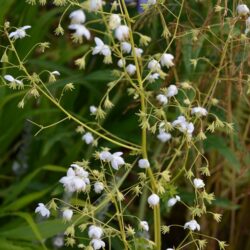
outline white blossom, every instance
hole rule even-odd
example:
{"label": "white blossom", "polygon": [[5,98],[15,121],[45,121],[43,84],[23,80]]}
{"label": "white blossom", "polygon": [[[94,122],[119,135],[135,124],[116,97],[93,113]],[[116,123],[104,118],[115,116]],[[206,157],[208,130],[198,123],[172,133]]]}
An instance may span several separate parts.
{"label": "white blossom", "polygon": [[101,9],[103,4],[103,1],[101,0],[89,0],[89,9],[91,12],[95,12]]}
{"label": "white blossom", "polygon": [[110,152],[106,151],[101,151],[103,152],[99,153],[99,156],[100,160],[109,162],[111,160],[111,156],[112,154]]}
{"label": "white blossom", "polygon": [[9,38],[20,39],[24,38],[27,34],[26,35],[26,30],[31,28],[31,26],[30,25],[26,25],[26,26],[21,27],[17,29],[15,30],[17,31],[12,32],[9,34]]}
{"label": "white blossom", "polygon": [[75,30],[74,36],[79,39],[80,39],[84,36],[88,41],[91,37],[90,31],[83,25],[82,24],[74,23],[75,24],[71,24],[67,27],[70,28],[68,29]]}
{"label": "white blossom", "polygon": [[126,61],[123,57],[122,59],[119,59],[117,63],[118,67],[122,68],[125,67],[126,63]]}
{"label": "white blossom", "polygon": [[162,66],[166,66],[168,68],[174,66],[174,65],[173,61],[174,57],[173,55],[168,53],[164,53],[161,57],[160,61]]}
{"label": "white blossom", "polygon": [[172,97],[178,94],[178,87],[177,89],[176,85],[170,85],[167,89],[167,95],[166,93],[167,97]]}
{"label": "white blossom", "polygon": [[121,49],[123,53],[128,53],[129,54],[131,52],[132,48],[131,44],[127,42],[122,42],[121,45]]}
{"label": "white blossom", "polygon": [[60,72],[56,70],[56,71],[51,72],[52,75],[60,76]]}
{"label": "white blossom", "polygon": [[170,140],[172,136],[171,135],[171,134],[164,131],[160,131],[158,135],[157,136],[157,137],[160,141],[164,143]]}
{"label": "white blossom", "polygon": [[140,221],[140,227],[145,231],[149,231],[149,226],[147,221]]}
{"label": "white blossom", "polygon": [[104,186],[102,182],[95,182],[94,187],[94,191],[98,194],[102,192],[104,188]]}
{"label": "white blossom", "polygon": [[169,199],[167,205],[168,203],[168,207],[172,207],[173,206],[179,201],[180,201],[180,196],[176,195],[175,197]]}
{"label": "white blossom", "polygon": [[54,238],[53,239],[53,246],[60,248],[64,246],[64,240],[63,236],[59,235]]}
{"label": "white blossom", "polygon": [[47,217],[47,219],[50,215],[50,212],[43,203],[38,203],[38,207],[35,209],[35,213],[39,213],[42,217]]}
{"label": "white blossom", "polygon": [[203,180],[198,178],[195,178],[193,181],[193,185],[194,183],[195,188],[199,189],[205,187],[205,184]]}
{"label": "white blossom", "polygon": [[156,204],[157,206],[160,200],[159,196],[158,195],[153,193],[153,194],[148,197],[148,204],[152,207],[156,206]]}
{"label": "white blossom", "polygon": [[113,153],[110,158],[110,162],[112,167],[116,170],[118,170],[120,166],[124,165],[125,163],[124,159],[120,156],[124,153],[120,152],[115,152],[117,153]]}
{"label": "white blossom", "polygon": [[69,18],[71,19],[71,23],[74,24],[80,24],[85,22],[86,21],[86,17],[84,11],[81,9],[77,10],[76,10],[70,13]]}
{"label": "white blossom", "polygon": [[143,49],[139,48],[134,48],[135,53],[136,57],[140,58],[143,52]]}
{"label": "white blossom", "polygon": [[93,133],[88,132],[86,133],[82,136],[82,140],[84,140],[86,144],[92,144],[94,142],[94,138],[92,134]]}
{"label": "white blossom", "polygon": [[109,19],[109,28],[112,30],[116,29],[119,25],[120,27],[121,21],[121,19],[119,15],[117,14],[112,14]]}
{"label": "white blossom", "polygon": [[160,70],[161,70],[161,68],[160,64],[157,60],[153,59],[150,61],[149,60],[148,66],[148,70],[149,68],[152,72],[156,72]]}
{"label": "white blossom", "polygon": [[66,209],[63,211],[63,215],[62,215],[64,220],[69,221],[70,221],[73,215],[73,211],[70,209]]}
{"label": "white blossom", "polygon": [[187,228],[193,231],[197,230],[200,231],[200,226],[197,222],[196,220],[192,220],[190,221],[185,223],[184,228],[184,229],[188,229]]}
{"label": "white blossom", "polygon": [[136,66],[132,64],[129,64],[126,68],[126,72],[130,75],[134,75],[136,71]]}
{"label": "white blossom", "polygon": [[245,15],[249,14],[249,9],[247,5],[243,4],[239,4],[237,7],[237,11],[240,16],[247,16]]}
{"label": "white blossom", "polygon": [[149,163],[148,159],[140,159],[138,163],[138,166],[141,168],[149,168],[150,167],[150,163]]}
{"label": "white blossom", "polygon": [[193,109],[192,107],[191,113],[192,115],[201,116],[206,116],[208,113],[206,109],[202,107],[194,107]]}
{"label": "white blossom", "polygon": [[94,250],[97,250],[105,247],[105,242],[99,239],[92,239],[91,242],[90,242]]}
{"label": "white blossom", "polygon": [[10,75],[5,75],[4,78],[6,80],[11,83],[10,84],[15,90],[15,86],[16,86],[21,89],[24,87],[23,82],[17,79]]}
{"label": "white blossom", "polygon": [[91,114],[94,114],[92,115],[96,114],[97,110],[97,108],[93,105],[92,104],[89,108]]}
{"label": "white blossom", "polygon": [[105,45],[101,39],[97,37],[94,38],[96,45],[93,49],[92,55],[93,53],[93,55],[97,54],[101,54],[105,56],[109,56],[111,55],[111,51],[108,45]]}
{"label": "white blossom", "polygon": [[172,124],[175,128],[176,127],[182,132],[189,134],[191,137],[194,130],[194,126],[192,122],[187,122],[185,117],[183,116],[179,116],[176,120],[172,122]]}
{"label": "white blossom", "polygon": [[165,95],[161,94],[160,94],[156,96],[156,100],[162,105],[164,105],[168,103],[168,99]]}
{"label": "white blossom", "polygon": [[160,75],[159,73],[152,73],[154,74],[150,74],[147,78],[147,80],[151,83],[158,79],[159,79]]}
{"label": "white blossom", "polygon": [[88,234],[89,238],[96,239],[100,239],[102,237],[103,233],[103,232],[102,228],[94,225],[92,225],[89,227]]}
{"label": "white blossom", "polygon": [[115,37],[120,41],[124,41],[129,38],[129,27],[125,25],[122,25],[118,26],[115,30]]}

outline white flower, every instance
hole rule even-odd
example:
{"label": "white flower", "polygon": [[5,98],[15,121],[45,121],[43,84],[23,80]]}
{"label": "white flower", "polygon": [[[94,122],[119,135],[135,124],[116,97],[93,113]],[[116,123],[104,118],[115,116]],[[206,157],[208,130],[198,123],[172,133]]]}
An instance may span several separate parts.
{"label": "white flower", "polygon": [[145,231],[149,231],[149,226],[147,221],[140,221],[140,227]]}
{"label": "white flower", "polygon": [[103,1],[101,0],[89,0],[89,10],[93,12],[95,12],[101,9],[103,4]]}
{"label": "white flower", "polygon": [[178,93],[178,88],[174,85],[170,85],[167,90],[167,97],[171,97],[177,95]]}
{"label": "white flower", "polygon": [[57,236],[54,238],[53,239],[53,245],[56,247],[60,248],[64,246],[64,240],[63,236],[59,236],[61,235]]}
{"label": "white flower", "polygon": [[134,75],[136,71],[136,66],[132,64],[129,64],[126,68],[126,72],[130,75]]}
{"label": "white flower", "polygon": [[243,4],[239,4],[237,7],[237,11],[240,16],[244,16],[248,14],[249,14],[249,7],[248,9],[247,5]]}
{"label": "white flower", "polygon": [[174,57],[172,54],[164,53],[161,57],[160,61],[162,66],[166,66],[168,68],[174,66],[174,65],[173,61]]}
{"label": "white flower", "polygon": [[149,5],[155,5],[156,4],[156,0],[148,0],[147,3]]}
{"label": "white flower", "polygon": [[154,74],[150,74],[147,78],[147,80],[151,83],[158,79],[159,79],[160,76],[159,73],[152,73]]}
{"label": "white flower", "polygon": [[138,166],[141,168],[149,168],[150,166],[150,164],[148,160],[146,159],[140,159],[138,163]]}
{"label": "white flower", "polygon": [[148,204],[152,207],[156,206],[156,204],[157,206],[160,200],[159,196],[155,194],[153,194],[149,196],[148,199]]}
{"label": "white flower", "polygon": [[73,211],[70,209],[65,209],[63,212],[63,219],[67,221],[70,221],[73,215]]}
{"label": "white flower", "polygon": [[168,100],[166,96],[162,94],[160,94],[156,96],[156,100],[162,105],[164,105],[168,103]]}
{"label": "white flower", "polygon": [[171,134],[164,131],[160,131],[160,132],[157,136],[157,137],[160,141],[164,143],[170,140],[172,136],[171,135]]}
{"label": "white flower", "polygon": [[71,23],[74,24],[80,24],[85,22],[86,21],[86,17],[84,12],[82,11],[84,10],[78,9],[80,10],[76,10],[70,13],[69,18],[71,19]]}
{"label": "white flower", "polygon": [[110,152],[106,151],[102,151],[99,155],[100,160],[105,161],[110,161],[111,160],[111,156],[112,154]]}
{"label": "white flower", "polygon": [[84,191],[89,183],[88,172],[86,171],[81,167],[76,164],[72,164],[70,168],[68,169],[67,174],[67,175],[63,177],[58,181],[61,183],[62,183],[66,191],[71,193],[75,192]]}
{"label": "white flower", "polygon": [[38,207],[35,209],[35,213],[39,213],[42,217],[47,217],[47,219],[50,215],[50,212],[43,203],[38,203]]}
{"label": "white flower", "polygon": [[97,54],[101,54],[105,56],[109,56],[111,55],[111,51],[108,45],[105,45],[101,39],[97,37],[94,38],[96,45],[93,50],[92,54],[94,55]]}
{"label": "white flower", "polygon": [[194,107],[193,109],[192,107],[191,114],[193,115],[202,116],[206,116],[208,113],[206,109],[202,107]]}
{"label": "white flower", "polygon": [[86,133],[82,136],[82,140],[84,140],[86,144],[90,144],[93,143],[94,139],[93,135],[91,134],[93,133],[88,132]]}
{"label": "white flower", "polygon": [[176,195],[175,197],[169,199],[168,202],[168,207],[170,207],[174,206],[177,202],[178,201],[180,201],[180,196]]}
{"label": "white flower", "polygon": [[22,88],[24,87],[23,82],[19,80],[14,78],[13,76],[9,75],[5,75],[4,78],[6,80],[9,82],[10,82],[11,86],[12,84],[14,89],[15,89],[15,85],[19,86],[18,87],[18,88]]}
{"label": "white flower", "polygon": [[97,250],[105,247],[105,242],[99,239],[92,239],[91,242],[90,242],[94,250]]}
{"label": "white flower", "polygon": [[68,29],[75,30],[74,36],[79,39],[81,39],[83,35],[87,40],[89,40],[91,36],[90,32],[84,25],[75,23],[73,24],[71,24],[67,27],[70,28]]}
{"label": "white flower", "polygon": [[172,124],[175,128],[176,127],[182,132],[189,134],[191,137],[194,130],[194,126],[192,122],[189,123],[187,122],[185,117],[183,116],[179,116],[176,120],[172,122]]}
{"label": "white flower", "polygon": [[89,227],[88,234],[89,238],[96,239],[100,239],[102,237],[103,233],[103,232],[102,228],[94,225],[92,225]]}
{"label": "white flower", "polygon": [[153,59],[148,63],[148,70],[149,68],[152,72],[156,72],[160,70],[161,70],[161,68],[160,64],[157,60]]}
{"label": "white flower", "polygon": [[89,108],[91,114],[94,114],[92,115],[96,114],[97,110],[97,108],[93,105],[92,104]]}
{"label": "white flower", "polygon": [[115,36],[119,41],[123,41],[127,39],[128,39],[129,35],[129,27],[125,25],[122,25],[118,26],[115,30]]}
{"label": "white flower", "polygon": [[104,188],[104,186],[102,182],[95,182],[94,187],[95,192],[98,194],[102,192]]}
{"label": "white flower", "polygon": [[60,76],[60,72],[58,71],[54,71],[50,73],[53,75],[55,75]]}
{"label": "white flower", "polygon": [[125,59],[123,58],[121,59],[119,59],[117,65],[121,68],[125,67],[126,63]]}
{"label": "white flower", "polygon": [[116,29],[119,25],[120,27],[121,21],[121,19],[119,15],[117,14],[112,14],[109,19],[109,28],[112,30]]}
{"label": "white flower", "polygon": [[185,230],[187,228],[193,231],[197,230],[200,231],[200,226],[197,222],[196,220],[192,220],[190,221],[185,223],[184,228]]}
{"label": "white flower", "polygon": [[140,58],[143,52],[143,49],[139,48],[134,48],[136,57]]}
{"label": "white flower", "polygon": [[26,26],[21,27],[17,29],[15,30],[17,31],[12,32],[9,34],[9,38],[13,38],[12,37],[15,39],[19,39],[17,38],[21,39],[25,37],[26,35],[26,30],[31,28],[31,26],[30,25],[26,25]]}
{"label": "white flower", "polygon": [[113,153],[110,158],[110,162],[112,167],[116,170],[118,170],[120,166],[124,165],[125,163],[124,159],[120,156],[124,153],[120,152],[115,152],[117,153]]}
{"label": "white flower", "polygon": [[195,188],[199,189],[205,187],[205,184],[203,180],[198,178],[195,178],[193,181],[193,185],[194,183]]}
{"label": "white flower", "polygon": [[126,42],[122,42],[121,45],[121,49],[123,53],[128,53],[128,55],[131,51],[132,47],[130,43]]}

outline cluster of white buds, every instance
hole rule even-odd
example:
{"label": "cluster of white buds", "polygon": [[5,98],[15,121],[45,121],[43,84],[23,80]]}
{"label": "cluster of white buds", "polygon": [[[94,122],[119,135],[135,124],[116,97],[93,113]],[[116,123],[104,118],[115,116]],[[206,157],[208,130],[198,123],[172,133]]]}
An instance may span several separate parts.
{"label": "cluster of white buds", "polygon": [[71,193],[76,192],[85,191],[87,185],[90,184],[89,177],[88,179],[89,174],[88,172],[78,165],[73,163],[69,169],[68,168],[67,175],[61,178],[59,182],[62,183],[66,191]]}
{"label": "cluster of white buds", "polygon": [[100,160],[104,161],[105,162],[109,162],[111,165],[113,169],[118,170],[120,167],[121,166],[125,164],[125,162],[123,158],[120,156],[124,154],[121,152],[116,152],[112,154],[108,151],[103,151],[99,153],[99,156]]}
{"label": "cluster of white buds", "polygon": [[105,247],[105,242],[101,240],[102,234],[103,236],[103,232],[102,228],[94,225],[92,225],[89,227],[88,234],[89,238],[91,238],[91,242],[90,243],[95,250],[97,250]]}
{"label": "cluster of white buds", "polygon": [[170,85],[167,89],[166,93],[157,95],[156,98],[158,102],[162,105],[166,105],[168,102],[168,98],[170,98],[178,94],[178,87],[177,89],[176,85]]}

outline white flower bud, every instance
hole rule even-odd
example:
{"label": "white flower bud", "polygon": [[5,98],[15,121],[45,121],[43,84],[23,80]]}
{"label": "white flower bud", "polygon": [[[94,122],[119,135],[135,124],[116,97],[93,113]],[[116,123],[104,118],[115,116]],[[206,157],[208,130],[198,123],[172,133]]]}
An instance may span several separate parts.
{"label": "white flower bud", "polygon": [[92,246],[94,250],[97,250],[105,247],[105,242],[99,239],[92,239],[90,243]]}
{"label": "white flower bud", "polygon": [[124,41],[129,38],[129,27],[125,25],[122,25],[118,26],[115,30],[115,37],[120,41]]}
{"label": "white flower bud", "polygon": [[162,105],[164,105],[168,103],[168,100],[166,96],[162,94],[160,94],[156,96],[156,100]]}
{"label": "white flower bud", "polygon": [[112,154],[110,152],[106,151],[102,151],[99,155],[100,160],[105,161],[110,161],[111,157]]}
{"label": "white flower bud", "polygon": [[191,113],[192,115],[201,116],[206,116],[208,113],[206,109],[202,107],[194,107],[193,109],[192,107]]}
{"label": "white flower bud", "polygon": [[197,222],[196,220],[192,220],[190,221],[185,223],[184,228],[185,230],[187,228],[193,231],[197,230],[200,231],[200,226]]}
{"label": "white flower bud", "polygon": [[247,16],[245,15],[249,14],[249,7],[248,9],[247,5],[243,4],[239,4],[237,7],[237,11],[240,16]]}
{"label": "white flower bud", "polygon": [[167,90],[167,97],[172,97],[178,94],[178,88],[174,85],[170,85]]}
{"label": "white flower bud", "polygon": [[78,9],[80,10],[76,10],[70,13],[69,17],[71,20],[72,25],[73,23],[80,24],[85,22],[86,21],[86,17],[85,14],[82,9]]}
{"label": "white flower bud", "polygon": [[122,42],[121,45],[121,49],[123,53],[125,53],[129,54],[131,51],[132,47],[130,43],[126,42]]}
{"label": "white flower bud", "polygon": [[95,182],[94,187],[94,191],[98,194],[102,192],[104,188],[104,186],[102,182]]}
{"label": "white flower bud", "polygon": [[140,58],[143,52],[143,49],[139,48],[135,48],[134,51],[135,49],[135,53],[136,57]]}
{"label": "white flower bud", "polygon": [[166,66],[168,68],[174,66],[174,65],[173,61],[174,57],[172,54],[164,53],[161,57],[160,61],[162,66]]}
{"label": "white flower bud", "polygon": [[150,61],[149,61],[148,65],[148,69],[149,69],[154,72],[156,72],[160,70],[161,70],[161,68],[160,64],[157,60],[153,59]]}
{"label": "white flower bud", "polygon": [[93,105],[89,107],[90,113],[94,115],[95,113],[96,115],[97,109],[97,108]]}
{"label": "white flower bud", "polygon": [[136,71],[136,66],[132,64],[129,64],[126,68],[126,72],[130,75],[134,75]]}
{"label": "white flower bud", "polygon": [[94,225],[92,225],[89,227],[88,234],[89,238],[96,239],[100,239],[102,237],[103,233],[103,232],[102,228]]}
{"label": "white flower bud", "polygon": [[88,132],[86,133],[82,136],[82,140],[84,140],[86,144],[90,144],[93,143],[94,139],[93,135],[91,134],[93,133]]}
{"label": "white flower bud", "polygon": [[199,189],[205,187],[205,184],[203,180],[198,178],[195,178],[193,181],[193,185],[194,183],[195,188]]}
{"label": "white flower bud", "polygon": [[145,231],[149,231],[149,226],[147,221],[140,221],[140,227]]}
{"label": "white flower bud", "polygon": [[126,61],[123,57],[122,59],[119,59],[117,63],[118,67],[122,68],[126,66]]}
{"label": "white flower bud", "polygon": [[148,199],[148,204],[152,207],[156,206],[156,204],[157,206],[160,200],[159,196],[155,194],[153,194],[149,196]]}
{"label": "white flower bud", "polygon": [[150,164],[148,160],[146,159],[140,159],[138,163],[139,167],[142,168],[149,168],[150,166]]}
{"label": "white flower bud", "polygon": [[178,196],[171,198],[168,200],[168,207],[170,207],[174,206],[177,202],[178,201],[180,201],[180,197]]}
{"label": "white flower bud", "polygon": [[93,12],[95,12],[101,9],[103,4],[103,1],[101,0],[89,0],[89,10]]}
{"label": "white flower bud", "polygon": [[117,14],[112,14],[109,19],[109,28],[112,30],[116,29],[119,25],[120,27],[121,21],[121,19],[119,15]]}
{"label": "white flower bud", "polygon": [[172,136],[170,135],[172,134],[162,131],[157,135],[157,137],[160,141],[164,143],[170,140]]}
{"label": "white flower bud", "polygon": [[65,221],[70,221],[73,215],[73,211],[70,209],[65,209],[63,212],[63,219],[67,220]]}

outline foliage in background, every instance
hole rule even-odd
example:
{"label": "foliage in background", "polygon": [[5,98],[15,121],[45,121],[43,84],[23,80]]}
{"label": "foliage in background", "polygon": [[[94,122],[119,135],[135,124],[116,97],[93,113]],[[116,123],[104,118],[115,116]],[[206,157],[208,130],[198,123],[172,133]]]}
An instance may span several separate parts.
{"label": "foliage in background", "polygon": [[[206,193],[215,193],[216,199],[211,205],[211,210],[224,215],[219,224],[209,218],[202,218],[200,222],[203,233],[230,243],[230,249],[250,249],[248,220],[249,200],[250,131],[249,100],[250,87],[249,64],[249,36],[244,35],[245,24],[244,20],[237,20],[227,44],[230,25],[235,21],[237,1],[185,1],[175,40],[171,47],[170,52],[175,55],[175,67],[169,70],[165,80],[151,85],[152,91],[173,83],[188,81],[203,94],[197,98],[204,100],[216,75],[218,79],[217,87],[213,91],[213,95],[207,96],[211,104],[210,112],[216,115],[223,121],[234,125],[234,133],[227,133],[225,126],[216,129],[216,134],[207,133],[207,139],[198,145],[199,149],[207,158],[211,175],[206,181]],[[33,215],[36,204],[41,201],[45,203],[53,197],[63,195],[63,189],[58,182],[72,162],[90,159],[95,149],[87,146],[81,139],[81,135],[76,132],[76,124],[68,120],[38,132],[39,128],[29,121],[45,126],[57,122],[65,117],[50,101],[42,97],[38,99],[28,98],[23,109],[17,107],[27,90],[15,91],[6,87],[2,82],[0,89],[0,131],[1,203],[0,216],[1,220],[0,245],[3,249],[39,249],[47,247],[52,250],[56,235],[61,235],[68,226],[59,218],[52,218],[47,221],[42,221]],[[35,43],[50,41],[50,48],[43,53],[38,49],[33,52],[26,65],[30,72],[39,72],[45,69],[51,71],[58,70],[61,74],[57,81],[48,85],[51,92],[58,97],[66,83],[74,83],[75,90],[64,93],[61,104],[64,108],[83,121],[91,125],[92,118],[89,114],[89,105],[98,104],[107,88],[107,84],[115,79],[112,73],[113,67],[104,65],[99,57],[87,57],[85,70],[78,70],[74,62],[93,46],[93,41],[78,45],[72,43],[69,31],[60,37],[55,37],[54,32],[65,7],[55,7],[52,3],[45,6],[29,5],[24,1],[10,0],[0,0],[1,7],[0,14],[1,25],[6,21],[17,27],[28,24],[32,25],[28,38],[16,42],[16,49],[22,59]],[[107,115],[101,125],[109,132],[136,144],[140,144],[140,130],[137,126],[138,101],[125,93],[127,86],[122,83],[110,97],[115,106]],[[176,18],[170,12],[178,15],[181,1],[168,1],[160,16],[158,10],[147,11],[138,18],[135,26],[142,33],[151,37],[152,41],[146,49],[152,53],[165,50],[166,42],[162,35],[162,22],[166,22],[171,35],[175,32]],[[181,204],[170,210],[163,202],[162,211],[162,225],[177,223],[183,225],[187,219],[188,212]],[[174,230],[163,236],[163,249],[179,244],[185,235],[185,231]],[[188,204],[193,200],[193,190],[187,187],[183,177],[178,179],[178,193],[182,193],[182,200]],[[181,152],[175,160],[175,170],[183,166],[185,152]],[[168,146],[158,147],[157,162],[169,151]],[[2,62],[2,76],[7,74],[19,75],[19,69],[7,70]],[[0,37],[1,55],[5,54],[6,37]],[[121,243],[116,238],[112,245],[113,249],[123,249]],[[174,120],[177,115],[176,110],[168,109],[168,117]],[[207,249],[217,249],[216,242],[208,240]],[[153,153],[159,142],[150,142],[152,147],[148,150]],[[135,212],[140,203],[139,198],[133,205],[131,210]],[[8,61],[16,61],[13,53],[7,53]],[[136,174],[130,174],[127,181],[133,184]],[[197,168],[206,163],[201,159],[194,163]],[[61,25],[68,27],[68,12]],[[188,165],[193,162],[194,152],[190,151]],[[129,10],[132,15],[137,15],[136,9],[132,5]],[[101,141],[102,146],[115,147],[110,143]],[[169,194],[176,192],[175,186],[170,186]],[[143,211],[150,220],[152,211]],[[94,28],[100,30],[103,26],[97,23]],[[166,160],[166,166],[171,160],[171,154]],[[222,51],[226,52],[221,63]],[[90,13],[88,19],[92,19],[94,14]],[[223,66],[219,73],[218,66]]]}

